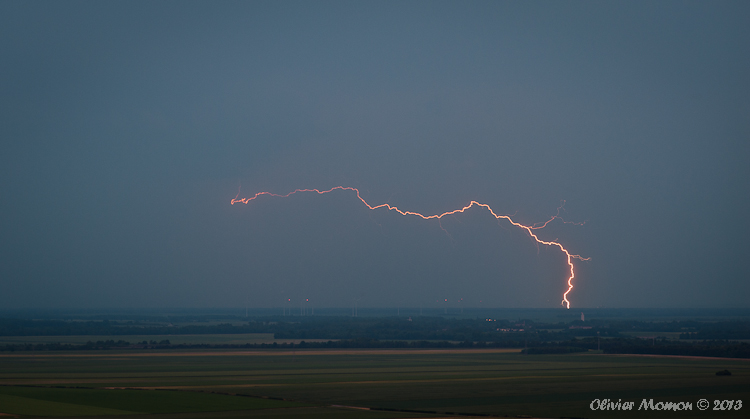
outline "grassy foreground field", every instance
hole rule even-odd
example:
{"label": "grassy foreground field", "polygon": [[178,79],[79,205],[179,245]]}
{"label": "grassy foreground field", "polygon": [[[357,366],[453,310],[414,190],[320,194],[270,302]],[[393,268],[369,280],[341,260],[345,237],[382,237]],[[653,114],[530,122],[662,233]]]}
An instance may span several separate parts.
{"label": "grassy foreground field", "polygon": [[[0,413],[28,416],[148,417],[171,418],[236,417],[358,417],[365,418],[434,417],[454,413],[547,417],[655,417],[746,417],[749,407],[728,411],[712,411],[714,400],[742,400],[750,404],[750,361],[742,360],[603,355],[590,353],[562,355],[527,355],[501,350],[396,350],[249,352],[215,351],[124,351],[0,354]],[[637,411],[642,399],[667,402],[691,402],[691,412]],[[612,399],[636,403],[631,411],[592,411],[589,406],[594,399]],[[703,412],[695,404],[704,397],[713,404]],[[350,407],[398,409],[403,411],[363,410]],[[732,376],[716,376],[716,371],[730,369]]]}

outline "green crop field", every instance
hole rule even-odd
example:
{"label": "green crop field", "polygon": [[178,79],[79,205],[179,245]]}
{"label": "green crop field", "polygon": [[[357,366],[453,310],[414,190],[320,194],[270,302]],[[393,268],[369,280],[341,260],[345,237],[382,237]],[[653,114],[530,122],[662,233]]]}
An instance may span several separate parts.
{"label": "green crop field", "polygon": [[[558,355],[523,355],[514,351],[446,350],[346,350],[270,351],[81,351],[25,353],[3,353],[0,357],[0,413],[28,416],[113,416],[146,417],[156,413],[165,418],[224,417],[359,417],[363,418],[432,417],[453,413],[543,417],[647,417],[745,417],[749,407],[728,411],[698,410],[697,400],[742,400],[750,404],[750,361],[744,360],[651,357],[587,353]],[[685,412],[637,411],[643,398],[661,402],[691,402],[693,409]],[[636,403],[631,411],[592,411],[589,404],[597,398]],[[716,376],[716,371],[730,369],[732,376]],[[355,409],[351,407],[389,409],[393,411]],[[403,410],[435,413],[408,413]]]}

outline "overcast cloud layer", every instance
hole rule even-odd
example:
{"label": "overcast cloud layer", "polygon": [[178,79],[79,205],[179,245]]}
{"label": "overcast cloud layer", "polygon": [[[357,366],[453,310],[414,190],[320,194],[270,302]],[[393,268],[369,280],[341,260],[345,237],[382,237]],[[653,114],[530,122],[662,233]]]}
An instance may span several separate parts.
{"label": "overcast cloud layer", "polygon": [[526,224],[547,220],[565,199],[564,218],[584,225],[555,223],[539,233],[592,260],[575,264],[579,276],[569,299],[575,307],[750,307],[750,198],[750,8],[747,2],[287,2],[0,2],[0,307],[272,307],[309,297],[317,306],[429,306],[448,298],[453,305],[504,307],[558,307],[565,287],[566,264],[558,249],[535,245],[525,233],[478,210],[443,219],[442,223],[366,209],[351,192],[259,199],[248,205],[229,205],[241,185],[241,197],[267,190],[281,195],[297,188],[357,187],[368,202],[431,214],[456,209],[475,199]]}

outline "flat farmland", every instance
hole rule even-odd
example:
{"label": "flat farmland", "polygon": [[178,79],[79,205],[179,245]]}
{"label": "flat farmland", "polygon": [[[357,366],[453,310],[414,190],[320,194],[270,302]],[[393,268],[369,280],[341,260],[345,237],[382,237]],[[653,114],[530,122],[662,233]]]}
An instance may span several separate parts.
{"label": "flat farmland", "polygon": [[117,341],[121,340],[135,344],[144,341],[154,341],[159,342],[165,340],[169,340],[171,344],[240,344],[271,343],[275,340],[273,334],[252,333],[250,334],[239,334],[235,335],[219,334],[187,335],[74,335],[52,336],[6,336],[0,337],[0,345],[15,344],[53,344],[57,343],[66,344],[84,344],[90,341],[93,342],[111,340]]}
{"label": "flat farmland", "polygon": [[247,344],[298,343],[303,340],[309,342],[325,342],[330,339],[274,339],[274,333],[247,333],[245,334],[206,334],[184,335],[171,335],[167,334],[159,335],[73,335],[51,336],[0,336],[0,345],[33,344],[67,344],[80,345],[92,342],[112,340],[116,342],[120,340],[135,344],[145,341],[153,341],[160,342],[167,339],[173,345],[198,345],[202,344],[215,345],[242,345]]}
{"label": "flat farmland", "polygon": [[[257,351],[72,351],[53,353],[3,353],[0,358],[0,412],[27,416],[144,416],[157,413],[161,417],[228,417],[239,416],[264,417],[433,417],[457,413],[509,416],[602,418],[607,417],[746,417],[747,407],[729,411],[697,410],[698,399],[749,401],[750,361],[744,360],[590,354],[527,355],[505,350],[453,350],[337,350]],[[666,402],[691,402],[694,409],[685,412],[637,411],[642,399]],[[592,411],[589,406],[595,398],[636,403],[632,411]],[[732,376],[716,376],[717,370],[731,370]],[[28,407],[46,405],[50,409],[34,412]],[[400,410],[393,411],[357,409],[353,407]]]}

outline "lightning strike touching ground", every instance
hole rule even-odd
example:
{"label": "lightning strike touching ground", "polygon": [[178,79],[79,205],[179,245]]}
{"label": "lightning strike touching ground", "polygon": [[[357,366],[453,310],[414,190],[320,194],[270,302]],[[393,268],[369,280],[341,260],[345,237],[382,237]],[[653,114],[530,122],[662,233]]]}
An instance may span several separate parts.
{"label": "lightning strike touching ground", "polygon": [[402,210],[387,203],[372,206],[362,198],[358,189],[353,187],[336,186],[328,190],[321,191],[317,189],[297,189],[284,195],[276,194],[269,192],[259,192],[248,198],[239,198],[240,192],[231,200],[231,204],[240,203],[246,204],[264,195],[284,198],[300,192],[314,192],[322,195],[337,190],[353,191],[361,202],[371,210],[385,208],[390,211],[394,211],[404,216],[411,215],[427,220],[434,219],[440,220],[446,216],[464,212],[475,206],[484,208],[498,220],[504,219],[514,226],[525,230],[531,238],[539,244],[558,247],[566,257],[570,272],[567,282],[568,289],[563,293],[561,305],[565,305],[568,310],[570,306],[570,302],[567,297],[573,288],[573,281],[575,274],[573,259],[584,261],[590,260],[579,255],[570,253],[562,244],[554,240],[548,241],[539,238],[534,231],[542,229],[555,219],[559,219],[565,223],[570,223],[579,225],[584,224],[564,221],[560,216],[560,211],[564,205],[564,200],[557,210],[557,214],[545,222],[529,226],[516,222],[508,215],[498,215],[489,205],[473,201],[461,208],[435,215],[426,215],[416,212]]}

